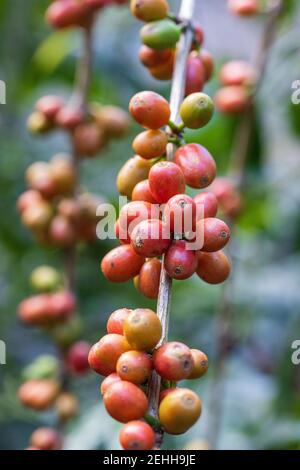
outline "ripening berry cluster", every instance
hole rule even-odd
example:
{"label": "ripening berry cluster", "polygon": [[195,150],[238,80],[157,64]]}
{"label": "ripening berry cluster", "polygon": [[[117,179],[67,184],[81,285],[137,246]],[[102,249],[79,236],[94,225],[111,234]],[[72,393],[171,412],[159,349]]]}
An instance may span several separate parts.
{"label": "ripening berry cluster", "polygon": [[177,382],[186,379],[196,379],[202,377],[208,369],[208,360],[204,353],[195,349],[189,349],[185,344],[178,342],[169,342],[157,347],[162,335],[162,325],[157,315],[153,310],[140,308],[135,310],[123,308],[112,313],[107,323],[107,334],[91,348],[88,359],[91,368],[99,374],[105,376],[101,386],[101,392],[106,409],[111,416],[118,421],[126,424],[120,433],[120,443],[125,450],[148,450],[153,449],[155,442],[155,432],[147,422],[148,399],[146,394],[153,369],[162,377],[162,386],[159,401],[159,416],[160,424],[168,434],[180,434],[185,432],[199,419],[201,412],[201,400],[194,392],[186,388],[177,388]]}

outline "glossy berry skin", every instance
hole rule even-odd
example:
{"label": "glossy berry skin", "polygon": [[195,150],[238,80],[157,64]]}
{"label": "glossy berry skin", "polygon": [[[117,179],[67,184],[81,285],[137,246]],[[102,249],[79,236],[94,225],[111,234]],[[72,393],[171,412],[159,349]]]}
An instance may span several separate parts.
{"label": "glossy berry skin", "polygon": [[164,18],[167,16],[169,9],[167,0],[131,0],[130,4],[130,8],[133,15],[137,18],[143,21],[147,22],[159,20]]}
{"label": "glossy berry skin", "polygon": [[137,282],[137,287],[140,292],[146,297],[152,299],[157,299],[159,291],[160,278],[161,272],[161,262],[158,258],[154,258],[146,261],[143,265],[139,274]]}
{"label": "glossy berry skin", "polygon": [[131,234],[131,245],[137,254],[146,258],[151,258],[159,256],[166,252],[171,242],[169,229],[166,224],[161,221],[157,219],[150,219],[139,223],[133,230]]}
{"label": "glossy berry skin", "polygon": [[204,218],[215,217],[217,213],[218,209],[218,201],[214,193],[213,192],[205,191],[207,192],[202,192],[197,195],[194,197],[194,201],[196,205],[198,208],[196,220],[201,220],[199,219]]}
{"label": "glossy berry skin", "polygon": [[172,387],[170,388],[169,388],[161,390],[160,394],[159,395],[159,404],[161,403],[164,398],[175,390],[176,390],[176,387]]}
{"label": "glossy berry skin", "polygon": [[111,385],[122,380],[117,373],[113,373],[109,375],[102,381],[100,388],[100,391],[103,396],[105,393]]}
{"label": "glossy berry skin", "polygon": [[137,183],[132,192],[132,196],[131,197],[132,201],[141,201],[148,202],[152,204],[157,204],[156,200],[152,194],[150,189],[149,180],[147,179]]}
{"label": "glossy berry skin", "polygon": [[166,432],[170,434],[181,434],[185,432],[196,423],[201,414],[201,407],[202,407],[200,398],[191,390],[184,388],[178,388],[163,399],[159,407],[159,419]]}
{"label": "glossy berry skin", "polygon": [[191,188],[202,189],[210,185],[216,174],[216,164],[210,153],[202,146],[198,144],[186,144],[178,149],[175,154],[174,161],[181,169],[183,173],[186,182]]}
{"label": "glossy berry skin", "polygon": [[228,5],[229,8],[231,12],[237,15],[244,16],[250,16],[254,15],[258,13],[260,9],[259,1],[257,0],[229,0]]}
{"label": "glossy berry skin", "polygon": [[121,379],[137,384],[137,385],[145,383],[149,379],[152,369],[152,361],[150,357],[147,353],[140,351],[129,351],[122,354],[118,360],[116,368],[117,372]]}
{"label": "glossy berry skin", "polygon": [[212,117],[214,112],[214,104],[211,98],[207,95],[203,93],[197,92],[199,93],[193,93],[185,98],[181,105],[180,110],[180,115],[183,122],[185,126],[191,129],[198,129],[203,127],[208,124]]}
{"label": "glossy berry skin", "polygon": [[141,133],[134,139],[133,144],[133,148],[136,154],[140,155],[142,158],[149,159],[157,158],[163,156],[166,151],[166,148],[168,141],[166,133],[160,130],[149,130]]}
{"label": "glossy berry skin", "polygon": [[42,427],[44,428],[39,428],[35,430],[32,434],[30,438],[30,445],[40,450],[60,450],[62,447],[62,437],[60,433],[56,430],[52,428],[48,427]]}
{"label": "glossy berry skin", "polygon": [[54,402],[57,397],[60,388],[58,383],[54,380],[48,379],[42,379],[40,380],[30,380],[22,384],[18,391],[18,397],[21,403],[25,406],[31,408],[35,410],[45,410],[52,406]]}
{"label": "glossy berry skin", "polygon": [[173,54],[173,50],[171,49],[156,50],[144,45],[142,45],[140,49],[139,56],[140,60],[144,66],[150,68],[157,67],[164,64],[170,60]]}
{"label": "glossy berry skin", "polygon": [[193,368],[193,361],[191,351],[185,344],[178,342],[169,342],[164,344],[156,350],[154,351],[153,358],[153,363],[154,367],[160,376],[165,380],[178,381],[186,379],[190,374]]}
{"label": "glossy berry skin", "polygon": [[167,272],[171,278],[179,280],[183,280],[187,279],[193,275],[197,269],[198,261],[197,255],[195,251],[187,249],[188,245],[185,240],[177,240],[172,243],[165,256],[165,268]]}
{"label": "glossy berry skin", "polygon": [[196,216],[196,205],[193,199],[189,196],[185,194],[179,194],[172,197],[167,203],[164,208],[163,219],[168,226],[170,227],[171,231],[177,234],[182,234],[193,229],[195,224]]}
{"label": "glossy berry skin", "polygon": [[155,444],[155,433],[150,425],[142,421],[131,421],[124,426],[120,432],[119,438],[121,446],[125,450],[152,450]]}
{"label": "glossy berry skin", "polygon": [[119,193],[126,196],[130,199],[132,194],[132,192],[136,185],[147,178],[151,167],[153,164],[153,162],[142,158],[139,156],[134,156],[125,163],[119,172],[116,183]]}
{"label": "glossy berry skin", "polygon": [[155,198],[159,203],[166,203],[173,196],[177,194],[183,194],[185,191],[185,179],[184,174],[181,168],[173,162],[168,162],[166,161],[155,164],[151,169],[149,173],[149,183],[151,192]]}
{"label": "glossy berry skin", "polygon": [[220,89],[216,94],[214,99],[216,107],[219,111],[225,114],[239,114],[243,112],[247,108],[249,104],[249,95],[246,88],[243,86],[227,86]]}
{"label": "glossy berry skin", "polygon": [[100,375],[107,376],[116,371],[116,365],[119,358],[122,354],[130,349],[130,347],[124,336],[116,334],[109,334],[102,337],[99,342],[92,346],[89,353],[88,360],[90,367],[94,370]]}
{"label": "glossy berry skin", "polygon": [[160,214],[159,209],[148,202],[138,201],[132,201],[122,207],[119,216],[119,225],[123,230],[127,230],[130,235],[134,228],[141,222],[150,219],[158,219]]}
{"label": "glossy berry skin", "polygon": [[152,76],[158,80],[169,80],[172,78],[174,69],[175,61],[175,53],[173,50],[171,57],[163,64],[153,67],[149,67],[149,71]]}
{"label": "glossy berry skin", "polygon": [[54,119],[56,115],[64,105],[64,102],[60,97],[56,96],[46,95],[48,96],[44,96],[38,100],[35,106],[35,109],[39,112],[45,115],[47,119],[51,120],[55,120]]}
{"label": "glossy berry skin", "polygon": [[149,309],[144,309],[140,308],[133,311],[126,319],[124,325],[124,333],[125,337],[132,349],[139,351],[151,351],[158,343],[162,334],[162,328],[161,323],[156,313]]}
{"label": "glossy berry skin", "polygon": [[84,373],[89,370],[88,356],[91,346],[90,344],[84,341],[78,341],[71,346],[67,353],[66,360],[67,365],[69,370],[76,374],[80,375]]}
{"label": "glossy berry skin", "polygon": [[141,268],[145,260],[144,257],[138,255],[131,245],[122,245],[110,251],[103,259],[101,263],[101,269],[106,279],[112,282],[125,282],[133,278],[138,275]]}
{"label": "glossy berry skin", "polygon": [[200,378],[207,372],[208,368],[208,359],[206,355],[206,354],[199,350],[195,349],[191,349],[192,357],[193,357],[194,365],[192,371],[188,377],[188,379],[196,379]]}
{"label": "glossy berry skin", "polygon": [[250,86],[255,84],[257,76],[255,71],[251,64],[245,61],[241,61],[235,60],[237,61],[231,61],[224,64],[220,70],[219,79],[223,86],[228,86],[235,85]]}
{"label": "glossy berry skin", "polygon": [[206,81],[209,81],[213,74],[214,68],[214,63],[212,55],[206,50],[205,49],[201,49],[199,53],[201,60],[205,70],[205,75]]}
{"label": "glossy berry skin", "polygon": [[103,397],[104,404],[108,413],[116,420],[123,423],[128,423],[129,421],[141,419],[146,414],[148,406],[148,399],[142,390],[134,384],[126,381],[121,381],[113,384],[108,388]]}
{"label": "glossy berry skin", "polygon": [[198,92],[202,91],[206,80],[206,74],[205,69],[200,56],[198,52],[192,51],[189,56],[187,64],[185,96]]}
{"label": "glossy berry skin", "polygon": [[223,251],[218,251],[211,253],[201,252],[201,250],[198,254],[198,266],[196,272],[199,277],[204,281],[210,284],[220,284],[224,282],[229,276],[231,271],[231,265],[229,259]]}
{"label": "glossy berry skin", "polygon": [[156,21],[148,23],[141,29],[140,35],[142,43],[154,49],[161,50],[168,48],[173,48],[176,44],[180,37],[181,30],[179,26],[172,21],[167,19]]}
{"label": "glossy berry skin", "polygon": [[130,102],[129,106],[129,110],[134,119],[143,127],[154,130],[156,130],[168,124],[170,117],[171,112],[170,107],[168,102],[165,98],[158,94],[154,92],[150,91],[143,91],[133,96]]}
{"label": "glossy berry skin", "polygon": [[132,310],[127,308],[122,308],[113,312],[110,316],[107,323],[107,333],[111,334],[113,333],[121,335],[125,334],[124,333],[124,323],[129,314],[133,311]]}
{"label": "glossy berry skin", "polygon": [[228,242],[230,238],[230,230],[226,223],[219,219],[215,218],[206,218],[208,219],[203,219],[197,222],[196,228],[199,238],[203,239],[203,245],[200,251],[209,252],[215,252],[221,250]]}

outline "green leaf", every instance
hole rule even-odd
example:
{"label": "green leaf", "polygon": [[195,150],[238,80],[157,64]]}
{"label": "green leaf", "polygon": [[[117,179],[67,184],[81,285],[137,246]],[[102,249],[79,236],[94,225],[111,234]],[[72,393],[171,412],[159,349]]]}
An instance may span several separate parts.
{"label": "green leaf", "polygon": [[53,72],[64,60],[68,55],[76,49],[78,45],[78,41],[74,40],[75,33],[70,30],[64,30],[62,31],[58,31],[51,34],[42,42],[34,54],[32,59],[36,66],[41,69],[44,73],[48,74]]}

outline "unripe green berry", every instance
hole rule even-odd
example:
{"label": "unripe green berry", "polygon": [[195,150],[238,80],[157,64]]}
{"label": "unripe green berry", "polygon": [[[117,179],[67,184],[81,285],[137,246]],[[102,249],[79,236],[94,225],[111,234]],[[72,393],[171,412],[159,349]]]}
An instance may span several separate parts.
{"label": "unripe green berry", "polygon": [[214,104],[211,98],[207,95],[199,92],[200,93],[194,93],[185,98],[180,108],[180,115],[183,122],[185,126],[191,129],[197,129],[205,126],[211,119],[213,115],[214,111]]}
{"label": "unripe green berry", "polygon": [[54,356],[48,355],[43,355],[39,357],[26,367],[24,369],[22,372],[22,376],[25,381],[31,380],[50,379],[54,379],[58,377],[59,371],[59,365],[58,361]]}
{"label": "unripe green berry", "polygon": [[38,291],[43,292],[47,292],[57,290],[61,286],[62,280],[60,273],[55,269],[49,266],[40,266],[33,270],[30,278],[30,282],[33,288]]}
{"label": "unripe green berry", "polygon": [[170,20],[161,20],[148,23],[141,29],[141,39],[144,44],[154,49],[160,50],[174,47],[179,40],[181,31],[180,27]]}

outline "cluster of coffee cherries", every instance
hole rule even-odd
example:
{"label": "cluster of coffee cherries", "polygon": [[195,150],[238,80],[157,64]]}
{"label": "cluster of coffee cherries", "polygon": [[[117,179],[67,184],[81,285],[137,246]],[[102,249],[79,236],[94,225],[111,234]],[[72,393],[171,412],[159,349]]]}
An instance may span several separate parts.
{"label": "cluster of coffee cherries", "polygon": [[46,20],[51,26],[58,29],[72,27],[87,27],[92,23],[96,14],[105,7],[115,5],[122,5],[128,3],[128,0],[53,0],[51,5],[48,8],[46,12]]}
{"label": "cluster of coffee cherries", "polygon": [[[140,49],[139,55],[141,63],[148,69],[150,74],[155,78],[159,80],[168,80],[172,78],[176,55],[176,51],[175,47],[180,35],[181,31],[184,26],[174,16],[169,13],[169,6],[167,0],[131,0],[131,11],[135,17],[147,23],[141,30],[141,39],[143,44]],[[213,71],[214,65],[212,57],[210,53],[203,49],[199,50],[204,41],[204,34],[200,25],[193,23],[194,40],[187,64],[186,79],[186,87],[185,94],[188,95],[192,93],[202,91],[205,84],[211,77]]]}
{"label": "cluster of coffee cherries", "polygon": [[257,14],[261,11],[263,2],[260,0],[228,0],[228,7],[231,12],[237,15],[242,16],[249,17]]}
{"label": "cluster of coffee cherries", "polygon": [[147,422],[148,399],[146,394],[152,372],[156,371],[162,379],[162,385],[159,400],[159,423],[168,434],[180,434],[185,432],[199,419],[201,412],[201,401],[197,394],[187,388],[177,388],[177,382],[186,379],[196,379],[202,377],[208,369],[208,361],[206,355],[199,350],[191,349],[181,342],[169,342],[157,347],[162,335],[162,328],[161,323],[156,313],[149,309],[139,308],[135,310],[123,308],[111,313],[107,323],[107,334],[91,348],[88,359],[91,368],[99,374],[105,377],[101,385],[101,392],[106,410],[114,419],[125,424],[120,433],[120,443],[125,450],[149,450],[155,448],[155,433],[152,426]]}
{"label": "cluster of coffee cherries", "polygon": [[221,68],[219,75],[219,79],[222,86],[215,96],[215,103],[217,108],[223,113],[234,115],[235,114],[239,114],[246,110],[251,102],[251,97],[255,86],[257,82],[257,73],[254,67],[248,62],[240,60],[235,60],[224,64]]}

